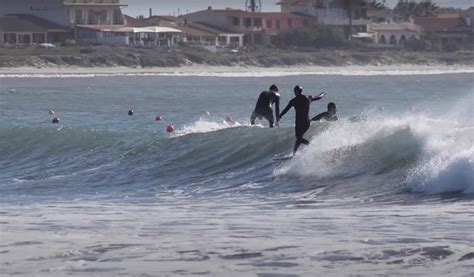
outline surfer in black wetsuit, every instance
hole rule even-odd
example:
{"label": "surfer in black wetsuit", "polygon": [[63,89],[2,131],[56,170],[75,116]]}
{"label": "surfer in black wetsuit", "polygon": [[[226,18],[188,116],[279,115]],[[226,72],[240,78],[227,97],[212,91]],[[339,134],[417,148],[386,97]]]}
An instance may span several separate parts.
{"label": "surfer in black wetsuit", "polygon": [[336,103],[330,102],[327,107],[327,112],[324,112],[317,115],[310,120],[313,121],[319,121],[323,119],[327,121],[337,121],[338,119],[337,114],[336,116],[337,110]]}
{"label": "surfer in black wetsuit", "polygon": [[313,101],[321,100],[322,96],[315,97],[303,95],[303,88],[299,85],[294,88],[295,97],[290,101],[286,107],[279,116],[280,119],[288,112],[291,107],[294,107],[296,113],[295,120],[295,130],[296,140],[293,154],[295,154],[301,143],[308,145],[310,142],[303,138],[303,136],[310,126],[309,112],[310,104]]}
{"label": "surfer in black wetsuit", "polygon": [[[256,104],[256,106],[250,118],[251,125],[255,125],[255,119],[257,118],[261,119],[262,117],[266,118],[269,122],[270,129],[274,126],[275,120],[276,118],[276,123],[278,126],[279,118],[279,109],[280,95],[278,92],[279,90],[277,86],[273,84],[269,89],[269,91],[265,91],[260,94]],[[273,103],[275,106],[275,118],[274,120],[272,107]]]}

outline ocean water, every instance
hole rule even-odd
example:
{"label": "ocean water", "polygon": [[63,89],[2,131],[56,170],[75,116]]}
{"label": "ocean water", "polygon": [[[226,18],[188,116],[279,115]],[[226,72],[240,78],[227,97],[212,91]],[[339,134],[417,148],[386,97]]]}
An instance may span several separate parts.
{"label": "ocean water", "polygon": [[[157,276],[203,275],[226,276],[381,276],[389,275],[446,276],[474,276],[474,73],[453,71],[411,72],[328,72],[324,74],[259,72],[244,73],[75,75],[1,75],[0,83],[0,275],[51,276]],[[329,101],[337,102],[340,122],[314,122],[305,136],[312,142],[290,160],[275,160],[279,156],[291,153],[294,141],[293,111],[283,118],[280,128],[268,129],[264,121],[252,127],[247,123],[259,93],[273,83],[280,87],[283,108],[291,98],[293,85],[302,85],[306,94],[329,93],[324,99],[311,105],[311,116],[323,111]],[[60,117],[60,124],[51,124],[50,108]],[[229,115],[236,122],[231,126],[223,119]],[[176,132],[168,134],[165,127],[173,124]],[[134,110],[134,116],[126,115],[129,108]],[[154,121],[157,115],[163,116],[163,121]]]}

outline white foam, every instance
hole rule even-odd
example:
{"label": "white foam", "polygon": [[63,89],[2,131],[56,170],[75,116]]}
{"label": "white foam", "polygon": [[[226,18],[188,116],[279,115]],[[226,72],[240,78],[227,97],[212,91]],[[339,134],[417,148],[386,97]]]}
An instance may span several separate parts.
{"label": "white foam", "polygon": [[211,119],[201,118],[199,120],[191,124],[185,126],[174,133],[175,136],[182,136],[190,134],[202,133],[206,133],[215,131],[223,129],[239,127],[243,126],[247,126],[249,124],[244,124],[236,121],[232,123],[228,123],[225,121],[215,121]]}
{"label": "white foam", "polygon": [[285,163],[274,171],[275,176],[287,175],[291,176],[323,178],[341,176],[348,176],[372,169],[392,157],[411,150],[418,160],[407,173],[406,180],[406,187],[413,192],[434,193],[459,192],[468,193],[474,193],[474,144],[472,138],[474,138],[474,127],[463,125],[447,120],[432,119],[421,116],[411,116],[397,119],[379,118],[361,122],[337,122],[332,124],[325,130],[319,130],[309,146],[299,151],[293,160]]}

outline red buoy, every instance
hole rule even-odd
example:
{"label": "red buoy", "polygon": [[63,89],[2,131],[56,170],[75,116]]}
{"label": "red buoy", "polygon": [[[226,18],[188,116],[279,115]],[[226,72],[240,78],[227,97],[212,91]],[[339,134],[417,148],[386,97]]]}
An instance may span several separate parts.
{"label": "red buoy", "polygon": [[170,125],[167,126],[166,130],[168,133],[172,133],[174,130],[174,126],[170,124]]}
{"label": "red buoy", "polygon": [[163,120],[162,116],[159,115],[155,117],[155,120],[158,121],[162,121]]}

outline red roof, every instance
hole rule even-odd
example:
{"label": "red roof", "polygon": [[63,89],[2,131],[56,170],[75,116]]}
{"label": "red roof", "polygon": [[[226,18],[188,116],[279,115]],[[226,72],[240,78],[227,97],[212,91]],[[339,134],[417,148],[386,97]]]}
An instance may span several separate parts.
{"label": "red roof", "polygon": [[124,26],[131,27],[146,27],[150,26],[150,23],[138,19],[127,15],[124,15],[125,21],[126,21],[126,25]]}
{"label": "red roof", "polygon": [[155,15],[157,16],[152,16],[152,18],[156,18],[164,20],[171,22],[176,22],[178,21],[178,17],[169,15]]}
{"label": "red roof", "polygon": [[414,18],[414,24],[415,24],[421,27],[423,31],[444,31],[454,29],[458,27],[462,27],[465,23],[459,18],[445,18],[425,17],[418,17]]}

